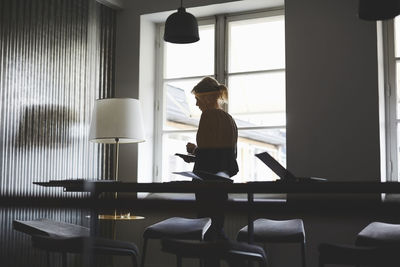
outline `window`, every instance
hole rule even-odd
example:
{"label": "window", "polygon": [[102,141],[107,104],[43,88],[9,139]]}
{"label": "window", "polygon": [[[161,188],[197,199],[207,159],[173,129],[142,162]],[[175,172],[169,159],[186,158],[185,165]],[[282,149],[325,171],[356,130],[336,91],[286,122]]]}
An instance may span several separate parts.
{"label": "window", "polygon": [[[201,112],[195,104],[195,99],[191,92],[192,88],[205,76],[211,76],[228,86],[229,97],[226,109],[234,118],[239,129],[238,154],[239,173],[234,178],[234,182],[273,180],[277,178],[265,165],[254,156],[255,153],[267,151],[286,166],[285,62],[285,47],[284,18],[282,9],[259,13],[231,15],[230,16],[220,15],[212,19],[199,20],[200,41],[194,44],[180,45],[160,41],[158,56],[158,81],[156,117],[156,144],[155,174],[157,181],[183,180],[183,177],[172,173],[179,171],[191,171],[194,165],[186,163],[180,158],[173,155],[177,153],[186,153],[186,142],[196,142],[196,133]],[[163,26],[159,26],[159,37],[162,41]]]}
{"label": "window", "polygon": [[399,154],[400,150],[399,144],[400,132],[400,86],[400,18],[397,17],[393,20],[384,22],[383,26],[384,40],[386,41],[384,53],[385,63],[385,72],[386,104],[386,121],[387,163],[387,180],[398,181],[399,173],[399,162],[400,158]]}

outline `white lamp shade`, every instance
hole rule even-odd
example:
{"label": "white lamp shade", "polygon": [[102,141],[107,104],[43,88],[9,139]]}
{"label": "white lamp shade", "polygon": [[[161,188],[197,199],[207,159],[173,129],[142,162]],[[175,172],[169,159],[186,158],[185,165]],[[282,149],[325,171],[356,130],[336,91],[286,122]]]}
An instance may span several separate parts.
{"label": "white lamp shade", "polygon": [[143,122],[140,103],[139,100],[130,98],[108,98],[106,99],[102,99],[96,100],[92,114],[92,118],[90,126],[89,137],[89,141],[100,143],[116,143],[116,137],[119,143],[136,143],[145,141]]}

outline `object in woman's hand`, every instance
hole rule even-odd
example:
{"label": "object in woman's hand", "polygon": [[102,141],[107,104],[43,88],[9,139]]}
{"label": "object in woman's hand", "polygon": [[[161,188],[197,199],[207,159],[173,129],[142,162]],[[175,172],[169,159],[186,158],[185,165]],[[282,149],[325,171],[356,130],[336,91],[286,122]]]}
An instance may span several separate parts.
{"label": "object in woman's hand", "polygon": [[181,157],[184,161],[189,163],[191,162],[195,162],[196,157],[195,155],[187,154],[176,153],[175,155]]}
{"label": "object in woman's hand", "polygon": [[196,170],[192,172],[200,177],[203,180],[207,181],[211,181],[228,182],[233,183],[233,182],[232,178],[231,180],[228,174],[224,172],[211,173],[209,172],[198,170]]}

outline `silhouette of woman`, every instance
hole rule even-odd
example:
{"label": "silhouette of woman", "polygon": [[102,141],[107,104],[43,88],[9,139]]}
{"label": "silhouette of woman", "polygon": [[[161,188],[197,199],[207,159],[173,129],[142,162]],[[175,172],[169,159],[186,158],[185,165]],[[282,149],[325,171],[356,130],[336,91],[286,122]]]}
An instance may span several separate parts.
{"label": "silhouette of woman", "polygon": [[[219,83],[214,79],[210,77],[205,77],[193,88],[192,92],[195,96],[196,100],[196,104],[202,112],[196,137],[197,145],[192,143],[187,143],[186,148],[188,153],[194,154],[196,157],[193,172],[205,180],[207,180],[200,172],[204,172],[222,175],[228,178],[237,174],[238,170],[238,166],[236,161],[237,155],[237,143],[238,133],[236,124],[231,116],[221,108],[223,101],[227,99],[227,89],[225,85]],[[198,215],[201,217],[211,217],[212,221],[211,227],[205,236],[205,240],[227,239],[223,230],[224,221],[223,206],[228,196],[226,192],[204,192],[195,194],[198,206]]]}

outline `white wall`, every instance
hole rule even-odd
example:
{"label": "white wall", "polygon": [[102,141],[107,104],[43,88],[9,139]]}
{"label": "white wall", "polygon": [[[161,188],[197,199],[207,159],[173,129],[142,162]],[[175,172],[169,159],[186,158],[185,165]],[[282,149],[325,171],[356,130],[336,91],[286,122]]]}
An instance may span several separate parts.
{"label": "white wall", "polygon": [[288,168],[298,175],[308,175],[324,177],[336,180],[378,180],[380,176],[379,147],[378,79],[377,60],[376,23],[363,21],[357,18],[357,0],[286,0],[286,33],[287,109],[287,150]]}

